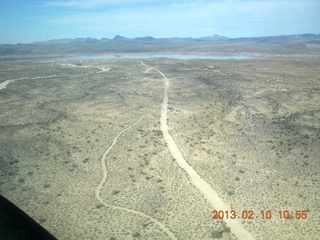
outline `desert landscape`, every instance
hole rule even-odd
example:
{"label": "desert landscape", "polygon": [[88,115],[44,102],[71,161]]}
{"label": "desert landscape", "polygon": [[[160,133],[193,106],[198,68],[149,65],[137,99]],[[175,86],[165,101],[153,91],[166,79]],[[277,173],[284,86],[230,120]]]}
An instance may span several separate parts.
{"label": "desert landscape", "polygon": [[[267,50],[254,54],[255,47],[251,47],[250,54],[255,59],[210,59],[174,59],[170,58],[63,60],[0,60],[0,194],[12,201],[59,239],[286,239],[317,239],[320,231],[319,203],[320,199],[320,93],[320,56],[310,50],[296,54],[283,53],[279,55]],[[236,211],[236,219],[213,219],[213,210]],[[281,218],[279,211],[290,211],[289,219]],[[206,49],[192,46],[192,51],[202,54]],[[272,211],[272,218],[263,217],[261,212]],[[254,212],[253,219],[247,219],[243,212]],[[250,51],[241,46],[241,53],[245,55]]]}

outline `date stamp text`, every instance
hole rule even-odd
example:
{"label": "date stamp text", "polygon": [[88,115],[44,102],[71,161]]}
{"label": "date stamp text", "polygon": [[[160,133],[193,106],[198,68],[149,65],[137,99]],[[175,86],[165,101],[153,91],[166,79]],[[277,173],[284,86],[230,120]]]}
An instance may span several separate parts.
{"label": "date stamp text", "polygon": [[308,217],[307,210],[297,210],[293,211],[285,210],[281,210],[277,212],[274,212],[270,210],[261,210],[260,212],[256,212],[252,210],[244,210],[240,212],[238,212],[234,210],[225,210],[227,211],[219,210],[214,210],[212,213],[212,219],[245,219],[243,220],[250,219],[270,219],[274,217],[277,217],[281,219],[290,219],[294,218],[299,220],[302,219],[307,219]]}

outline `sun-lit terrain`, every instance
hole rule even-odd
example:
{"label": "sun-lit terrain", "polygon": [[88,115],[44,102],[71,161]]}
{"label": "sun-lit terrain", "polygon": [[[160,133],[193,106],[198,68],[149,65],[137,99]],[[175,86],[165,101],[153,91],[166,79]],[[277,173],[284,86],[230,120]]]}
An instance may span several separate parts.
{"label": "sun-lit terrain", "polygon": [[[319,210],[320,152],[320,79],[319,56],[294,56],[279,58],[267,56],[263,58],[240,60],[208,60],[144,59],[25,61],[0,61],[0,193],[21,208],[59,239],[238,239],[224,219],[212,219],[213,205],[191,181],[190,177],[173,156],[163,135],[160,121],[166,78],[169,82],[168,93],[168,130],[187,163],[214,189],[230,210],[238,212],[235,220],[255,239],[316,239],[320,230]],[[254,212],[254,219],[246,219],[241,215],[245,210]],[[263,219],[261,211],[272,211],[272,217]],[[280,219],[280,211],[290,211],[290,217]],[[306,219],[298,218],[296,211],[302,211]]]}

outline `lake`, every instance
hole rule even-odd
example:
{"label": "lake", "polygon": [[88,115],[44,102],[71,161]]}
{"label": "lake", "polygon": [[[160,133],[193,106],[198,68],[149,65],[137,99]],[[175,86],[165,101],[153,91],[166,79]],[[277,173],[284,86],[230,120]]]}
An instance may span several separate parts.
{"label": "lake", "polygon": [[95,55],[81,56],[67,57],[59,58],[59,60],[75,60],[96,59],[140,59],[159,58],[180,59],[180,60],[197,59],[210,59],[217,60],[234,59],[239,60],[254,59],[254,57],[245,55],[223,56],[225,55],[193,55],[173,54],[152,54],[148,55]]}
{"label": "lake", "polygon": [[224,55],[198,55],[176,54],[156,54],[134,55],[121,55],[118,54],[114,55],[81,55],[77,56],[55,57],[26,57],[10,58],[6,57],[2,58],[0,56],[0,61],[6,61],[29,60],[46,60],[50,61],[55,60],[88,60],[93,59],[91,60],[97,59],[95,60],[102,59],[141,59],[160,58],[177,59],[181,60],[196,59],[201,59],[224,60],[232,59],[239,60],[244,60],[253,59],[256,57],[245,55],[236,55],[232,56],[232,55],[228,56]]}

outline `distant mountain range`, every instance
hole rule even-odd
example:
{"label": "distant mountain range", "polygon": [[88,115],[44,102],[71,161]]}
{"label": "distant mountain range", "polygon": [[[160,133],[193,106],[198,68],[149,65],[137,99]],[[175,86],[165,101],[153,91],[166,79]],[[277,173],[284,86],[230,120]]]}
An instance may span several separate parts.
{"label": "distant mountain range", "polygon": [[133,38],[129,38],[118,35],[111,39],[105,38],[100,39],[90,38],[60,39],[24,44],[0,44],[0,56],[33,56],[52,55],[89,54],[126,54],[176,52],[174,53],[189,52],[214,53],[222,52],[232,54],[242,52],[249,52],[258,51],[257,45],[261,48],[259,51],[265,51],[262,49],[268,49],[275,52],[288,48],[292,52],[308,48],[307,45],[313,44],[320,45],[320,34],[303,34],[299,35],[291,35],[247,38],[230,38],[218,35],[196,38],[156,38],[149,36]]}
{"label": "distant mountain range", "polygon": [[228,37],[217,35],[203,37],[197,38],[193,38],[189,37],[183,38],[176,37],[172,38],[155,38],[151,36],[140,37],[134,38],[128,38],[120,35],[116,35],[113,39],[103,38],[99,40],[95,38],[86,38],[64,39],[60,39],[50,40],[41,42],[29,43],[32,44],[37,44],[54,43],[58,43],[79,42],[93,43],[104,42],[113,41],[126,42],[148,42],[171,41],[219,41],[229,39]]}

